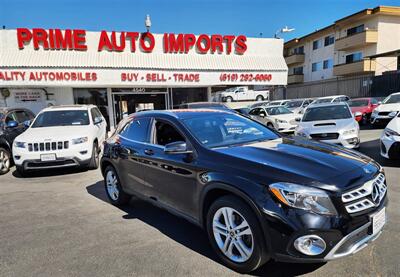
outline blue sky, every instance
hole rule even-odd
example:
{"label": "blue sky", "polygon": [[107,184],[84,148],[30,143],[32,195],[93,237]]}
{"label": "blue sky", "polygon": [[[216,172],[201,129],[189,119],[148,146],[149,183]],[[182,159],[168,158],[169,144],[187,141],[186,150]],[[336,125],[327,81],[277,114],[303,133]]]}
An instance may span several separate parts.
{"label": "blue sky", "polygon": [[266,37],[272,37],[277,29],[287,25],[297,30],[284,36],[285,40],[301,36],[330,24],[337,19],[366,8],[381,5],[399,5],[400,1],[384,0],[379,1],[365,0],[303,0],[299,1],[279,0],[215,0],[163,0],[69,0],[0,0],[0,26],[5,26],[9,30],[17,27],[68,28],[79,28],[87,30],[144,31],[144,20],[146,13],[151,15],[153,25],[151,31],[155,33],[171,32],[175,33],[214,34],[242,34],[253,37],[259,37],[261,32]]}

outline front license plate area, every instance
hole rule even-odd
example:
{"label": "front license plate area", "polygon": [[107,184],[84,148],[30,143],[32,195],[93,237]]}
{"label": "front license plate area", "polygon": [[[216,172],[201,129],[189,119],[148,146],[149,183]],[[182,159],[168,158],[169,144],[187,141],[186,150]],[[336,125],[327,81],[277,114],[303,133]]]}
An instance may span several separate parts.
{"label": "front license plate area", "polygon": [[56,159],[56,155],[54,154],[43,154],[39,157],[41,157],[41,161],[45,161],[43,162],[50,161],[55,161]]}
{"label": "front license plate area", "polygon": [[372,224],[372,233],[375,234],[381,231],[386,222],[386,209],[385,207],[373,215],[371,216]]}

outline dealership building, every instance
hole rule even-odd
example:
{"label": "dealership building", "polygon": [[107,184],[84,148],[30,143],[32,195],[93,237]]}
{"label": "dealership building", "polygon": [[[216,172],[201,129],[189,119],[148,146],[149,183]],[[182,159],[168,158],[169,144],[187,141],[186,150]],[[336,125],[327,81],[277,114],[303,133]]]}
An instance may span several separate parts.
{"label": "dealership building", "polygon": [[98,106],[112,129],[124,115],[143,109],[170,109],[187,102],[210,101],[213,93],[228,86],[249,86],[257,88],[286,85],[288,71],[283,55],[283,39],[251,38],[241,35],[236,36],[228,35],[159,34],[132,32],[92,32],[81,30],[35,29],[20,28],[15,30],[0,30],[0,106],[17,107],[26,107],[36,113],[45,107],[51,105],[94,104]]}

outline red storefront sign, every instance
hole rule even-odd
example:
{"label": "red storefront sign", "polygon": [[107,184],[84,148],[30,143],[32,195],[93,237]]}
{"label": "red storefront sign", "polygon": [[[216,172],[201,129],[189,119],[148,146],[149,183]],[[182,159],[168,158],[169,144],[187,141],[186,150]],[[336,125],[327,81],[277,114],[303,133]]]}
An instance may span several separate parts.
{"label": "red storefront sign", "polygon": [[[211,35],[202,34],[196,37],[194,34],[183,34],[165,33],[162,40],[164,53],[188,53],[191,51],[195,51],[200,54],[215,53],[237,54],[241,55],[247,51],[246,36],[242,35],[237,36],[231,35],[221,35],[217,34]],[[23,28],[17,28],[17,37],[19,49],[24,49],[28,44],[32,43],[34,49],[55,50],[71,50],[86,51],[88,47],[86,44],[86,31],[78,29],[68,29],[64,30],[35,28],[31,29]],[[134,52],[138,49],[143,52],[151,53],[155,47],[156,41],[154,35],[149,32],[142,33],[136,32],[118,32],[113,31],[110,33],[103,30],[100,34],[97,51],[110,51],[121,52],[128,48],[130,52]]]}

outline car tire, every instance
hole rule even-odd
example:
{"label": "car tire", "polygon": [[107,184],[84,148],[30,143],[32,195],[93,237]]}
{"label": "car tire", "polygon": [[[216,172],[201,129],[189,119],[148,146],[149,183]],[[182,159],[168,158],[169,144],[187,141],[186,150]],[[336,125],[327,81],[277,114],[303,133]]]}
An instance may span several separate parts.
{"label": "car tire", "polygon": [[256,97],[256,101],[263,101],[264,99],[265,98],[261,95],[259,95]]}
{"label": "car tire", "polygon": [[11,153],[7,149],[0,147],[0,175],[3,175],[9,172],[11,165]]}
{"label": "car tire", "polygon": [[92,152],[92,156],[88,166],[89,169],[93,169],[93,170],[98,168],[99,166],[99,161],[100,157],[99,148],[97,142],[94,142],[93,145]]}
{"label": "car tire", "polygon": [[107,166],[105,170],[104,171],[104,183],[107,196],[111,204],[115,205],[116,206],[123,206],[129,203],[131,196],[123,191],[118,174],[113,166]]}
{"label": "car tire", "polygon": [[233,102],[233,98],[229,96],[227,97],[226,97],[225,101],[228,102]]}
{"label": "car tire", "polygon": [[[256,216],[249,206],[241,199],[232,195],[228,195],[217,199],[216,201],[212,203],[208,211],[206,224],[208,237],[212,247],[225,266],[241,273],[247,273],[255,270],[266,262],[268,256],[265,247],[263,233]],[[226,221],[234,222],[225,226],[225,218],[231,218]],[[239,229],[234,229],[240,226],[243,227]],[[239,235],[242,231],[246,234]]]}

